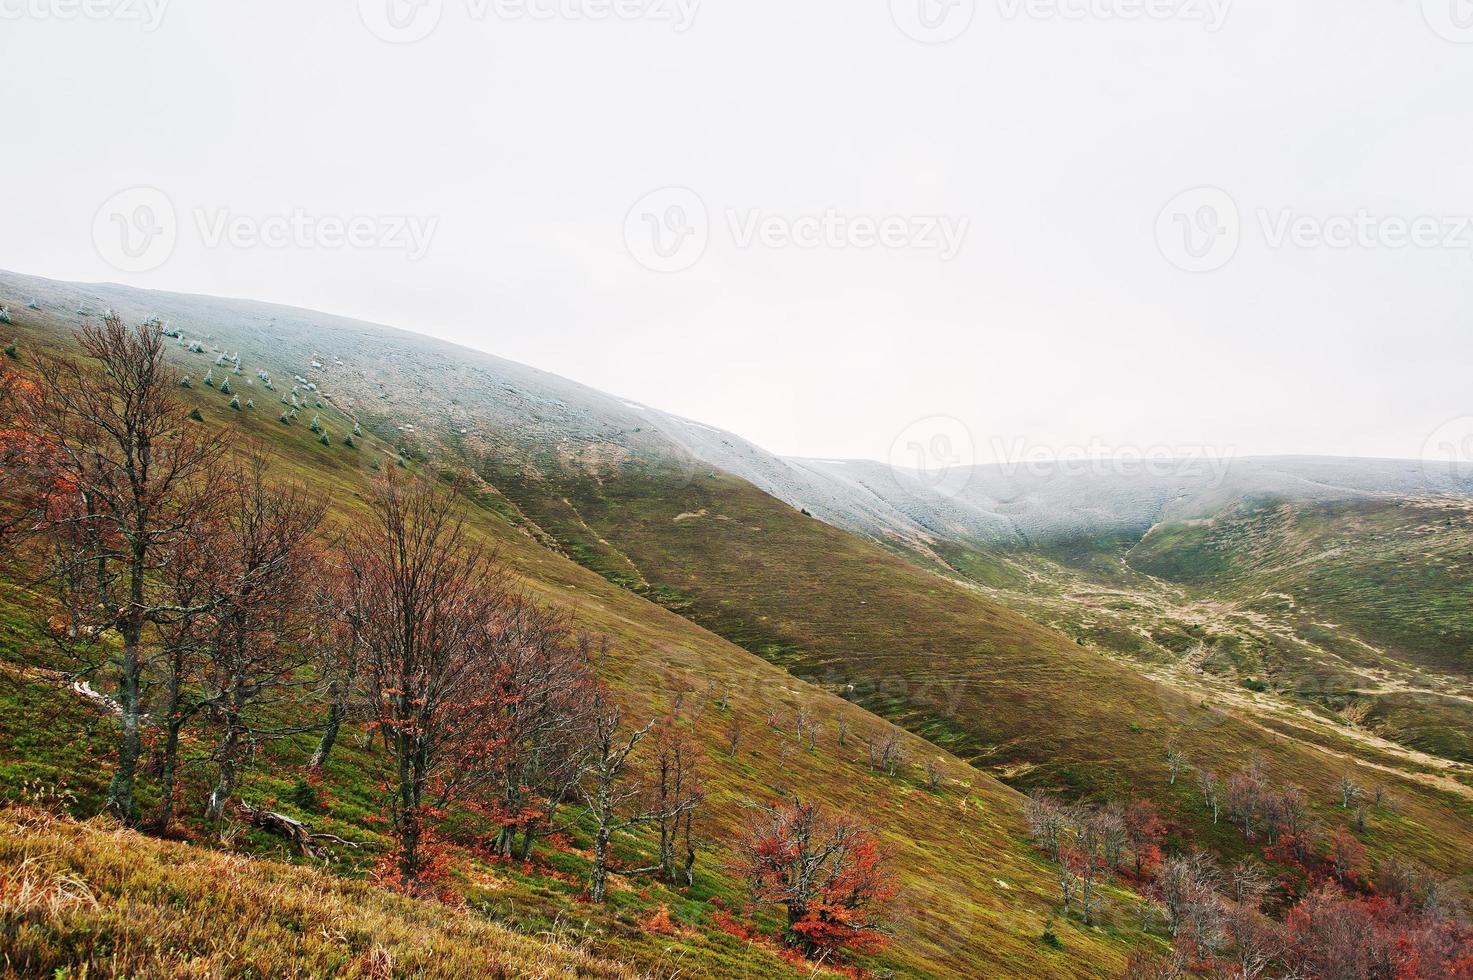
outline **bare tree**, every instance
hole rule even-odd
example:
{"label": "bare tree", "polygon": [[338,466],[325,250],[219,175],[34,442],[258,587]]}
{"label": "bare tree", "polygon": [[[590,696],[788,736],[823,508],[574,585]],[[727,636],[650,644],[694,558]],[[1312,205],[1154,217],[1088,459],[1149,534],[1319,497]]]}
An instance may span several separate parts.
{"label": "bare tree", "polygon": [[[690,825],[695,811],[705,798],[699,783],[700,748],[691,726],[673,713],[660,720],[654,731],[649,790],[646,809],[657,829],[659,838],[659,860],[656,869],[664,882],[692,884],[695,856],[690,835]],[[677,866],[676,851],[682,839],[682,829],[686,846],[683,864]]]}
{"label": "bare tree", "polygon": [[192,423],[178,396],[178,378],[166,363],[161,324],[153,320],[131,328],[111,313],[100,322],[88,322],[77,334],[81,351],[96,367],[60,355],[38,357],[38,381],[25,405],[35,432],[49,447],[66,494],[54,500],[45,526],[55,547],[54,574],[73,619],[73,632],[117,633],[120,647],[102,646],[116,683],[121,726],[116,767],[106,797],[107,808],[126,822],[136,821],[135,785],[140,755],[146,667],[158,650],[157,626],[192,612],[175,606],[159,584],[159,572],[169,566],[174,551],[190,539],[211,509],[218,486],[210,474],[224,448],[217,436]]}
{"label": "bare tree", "polygon": [[[584,635],[573,639],[565,616],[525,600],[515,603],[515,614],[501,618],[497,645],[504,696],[499,706],[507,739],[497,768],[503,825],[495,851],[527,861],[536,840],[555,826],[558,811],[564,802],[576,797],[576,787],[588,763],[596,688],[593,664],[604,657],[607,645]],[[514,846],[513,838],[520,831],[521,841]]]}
{"label": "bare tree", "polygon": [[1063,835],[1067,825],[1067,816],[1063,807],[1055,800],[1038,790],[1029,796],[1025,809],[1025,815],[1034,843],[1052,860],[1059,861],[1063,844]]}
{"label": "bare tree", "polygon": [[641,791],[629,783],[630,758],[640,743],[656,725],[653,720],[641,728],[627,733],[623,731],[621,711],[605,688],[600,687],[596,693],[591,734],[591,756],[585,777],[580,788],[588,810],[595,820],[594,856],[591,871],[591,897],[594,902],[603,902],[607,894],[611,844],[614,834],[653,820],[649,812],[625,813],[627,805],[639,797]]}
{"label": "bare tree", "polygon": [[206,809],[207,820],[218,821],[234,793],[246,753],[263,738],[278,734],[263,727],[253,710],[270,705],[294,674],[313,657],[311,605],[304,600],[301,583],[318,559],[317,535],[325,514],[325,503],[313,500],[305,487],[267,484],[265,455],[257,448],[236,472],[216,557],[218,590],[211,598],[213,628],[208,643],[209,670],[204,680],[211,717],[220,729],[214,756],[218,772]]}
{"label": "bare tree", "polygon": [[431,810],[455,800],[475,800],[492,780],[505,738],[500,710],[502,673],[495,647],[494,625],[517,601],[500,566],[468,539],[461,521],[455,515],[453,494],[393,475],[392,469],[377,487],[368,524],[349,538],[345,551],[353,605],[362,613],[355,625],[377,697],[375,727],[382,734],[393,761],[393,775],[385,803],[397,841],[397,884],[410,893],[420,894],[430,885],[425,847],[432,832]]}
{"label": "bare tree", "polygon": [[1187,770],[1189,763],[1187,757],[1174,741],[1168,741],[1166,749],[1166,758],[1169,777],[1168,781],[1169,785],[1174,785],[1180,775]]}
{"label": "bare tree", "polygon": [[1112,874],[1123,866],[1125,850],[1129,842],[1129,833],[1124,813],[1116,804],[1097,810],[1092,819],[1096,828],[1107,872]]}
{"label": "bare tree", "polygon": [[723,731],[724,737],[727,745],[728,755],[735,757],[739,749],[744,732],[744,728],[740,718],[734,715],[727,721]]}
{"label": "bare tree", "polygon": [[928,790],[934,793],[941,789],[944,781],[944,774],[938,761],[934,758],[927,758],[923,764]]}
{"label": "bare tree", "polygon": [[1198,769],[1198,786],[1203,798],[1204,806],[1211,812],[1214,825],[1218,822],[1220,809],[1220,802],[1219,784],[1216,776],[1212,771],[1205,769]]}
{"label": "bare tree", "polygon": [[1340,792],[1342,809],[1349,809],[1353,803],[1362,797],[1363,791],[1350,774],[1346,773],[1341,776],[1338,786]]}
{"label": "bare tree", "polygon": [[872,734],[866,737],[866,742],[871,772],[883,770],[892,777],[896,774],[903,760],[903,755],[900,745],[900,734],[890,729],[877,734]]}
{"label": "bare tree", "polygon": [[1288,943],[1281,928],[1252,907],[1241,905],[1232,905],[1222,909],[1220,916],[1223,950],[1221,955],[1231,963],[1234,980],[1258,980],[1279,965],[1288,950]]}
{"label": "bare tree", "polygon": [[44,514],[47,497],[59,490],[54,480],[56,459],[50,443],[35,427],[24,406],[30,386],[0,357],[0,557],[4,557],[15,543]]}
{"label": "bare tree", "polygon": [[327,712],[319,740],[308,764],[309,770],[319,771],[325,767],[336,744],[343,723],[347,719],[362,672],[361,621],[362,611],[355,604],[348,578],[337,568],[324,565],[318,587],[311,596],[322,638],[318,660],[319,675],[325,685],[324,696],[327,703]]}
{"label": "bare tree", "polygon": [[1255,762],[1229,777],[1225,790],[1225,803],[1231,819],[1238,824],[1245,837],[1250,841],[1255,838],[1267,790],[1266,778],[1260,766]]}
{"label": "bare tree", "polygon": [[1164,862],[1154,884],[1155,894],[1166,910],[1170,931],[1174,937],[1187,936],[1206,953],[1220,945],[1220,897],[1221,872],[1211,857],[1201,852],[1194,852],[1189,855],[1173,857]]}
{"label": "bare tree", "polygon": [[1229,870],[1227,876],[1229,895],[1236,904],[1253,909],[1258,909],[1268,888],[1269,880],[1267,872],[1261,863],[1250,856],[1237,861]]}

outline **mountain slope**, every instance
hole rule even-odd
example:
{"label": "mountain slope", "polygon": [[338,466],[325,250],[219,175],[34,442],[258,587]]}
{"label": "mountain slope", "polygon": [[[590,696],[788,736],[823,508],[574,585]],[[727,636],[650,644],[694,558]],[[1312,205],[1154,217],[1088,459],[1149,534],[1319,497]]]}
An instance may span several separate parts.
{"label": "mountain slope", "polygon": [[[708,760],[708,805],[700,830],[709,843],[698,867],[701,893],[739,904],[742,891],[726,870],[730,843],[747,821],[741,803],[795,791],[838,812],[864,814],[892,855],[901,888],[894,945],[869,965],[910,975],[1114,976],[1141,936],[1123,910],[1103,930],[1056,925],[1062,949],[1039,942],[1054,907],[1052,871],[1026,846],[1020,795],[919,739],[897,732],[908,758],[934,762],[942,786],[930,789],[915,763],[893,777],[870,771],[860,739],[888,736],[889,726],[860,708],[812,686],[569,560],[534,518],[489,483],[469,495],[465,507],[476,536],[497,547],[537,597],[573,608],[581,626],[611,636],[615,645],[606,669],[632,719],[667,711],[677,695],[707,705],[699,732]],[[392,465],[397,452],[430,460],[429,473],[454,462],[453,450],[475,459],[522,436],[475,418],[392,411],[399,404],[438,404],[441,369],[466,384],[491,382],[479,369],[441,365],[434,354],[395,353],[400,334],[298,321],[298,333],[277,339],[257,306],[220,304],[186,322],[171,298],[116,294],[0,279],[0,303],[13,309],[22,369],[30,350],[63,345],[83,306],[113,305],[132,318],[160,311],[188,336],[209,342],[203,354],[177,348],[179,362],[198,379],[221,349],[242,352],[245,381],[258,409],[233,412],[219,393],[197,384],[189,393],[208,425],[224,426],[240,444],[260,438],[270,449],[274,471],[301,478],[332,501],[337,526],[352,526],[376,465]],[[59,690],[10,664],[7,671],[22,679],[0,716],[0,762],[6,796],[15,799],[32,783],[64,784],[83,801],[97,799],[109,744],[105,730]],[[331,373],[310,367],[362,352],[370,340],[379,345],[362,377],[381,376],[391,398],[324,382],[321,416],[329,432],[345,432],[357,418],[373,433],[358,450],[322,445],[301,425],[280,425],[274,395],[249,382],[259,368],[279,378]],[[680,903],[691,932],[677,942],[683,970],[710,976],[793,975],[770,950],[733,941],[697,903]],[[673,941],[640,929],[631,917],[652,912],[665,890],[646,897],[634,881],[617,890],[617,915],[594,933],[595,953],[655,971]],[[476,891],[525,915],[586,917],[575,891],[558,878],[525,880],[495,865],[475,870],[489,882]],[[327,785],[333,830],[360,840],[381,840],[381,832],[364,819],[373,781],[355,770],[374,765],[373,757],[348,747]],[[46,653],[34,619],[47,599],[11,582],[0,590],[0,622],[9,648],[31,660]],[[253,775],[244,792],[253,800],[281,800],[293,791],[292,774],[310,746],[297,739]],[[552,385],[530,374],[505,383],[520,388],[516,412],[546,412],[561,425],[576,424],[539,399]],[[822,726],[823,737],[809,748],[792,731],[797,713]],[[734,721],[746,731],[740,752],[729,754],[723,727]],[[587,430],[595,436],[619,427],[601,420]],[[643,844],[633,840],[621,844],[632,862]],[[559,445],[545,446],[548,459],[559,459]],[[576,852],[557,859],[579,866]],[[840,718],[851,735],[840,744]]]}
{"label": "mountain slope", "polygon": [[[329,398],[413,457],[423,446],[456,451],[502,494],[528,534],[550,536],[565,553],[614,582],[652,598],[791,671],[861,703],[1023,787],[1046,786],[1094,797],[1152,796],[1195,831],[1228,850],[1234,846],[1225,829],[1208,826],[1190,791],[1166,783],[1165,743],[1175,740],[1196,763],[1227,772],[1255,756],[1263,756],[1276,779],[1304,784],[1330,823],[1336,783],[1347,768],[1391,785],[1403,802],[1402,816],[1366,841],[1374,854],[1410,853],[1445,871],[1464,873],[1473,836],[1473,801],[1440,767],[1403,758],[1348,731],[1312,726],[1268,701],[1240,699],[1209,704],[1200,692],[1153,681],[1097,646],[1084,646],[1005,607],[982,588],[934,574],[862,537],[810,518],[751,482],[706,462],[722,449],[743,458],[729,464],[752,478],[793,469],[732,437],[478,353],[381,327],[250,303],[142,293],[117,287],[65,287],[12,279],[10,295],[41,294],[44,302],[108,304],[136,315],[159,313],[187,332],[245,348],[277,337],[263,355],[312,376]],[[1117,547],[1165,512],[1186,515],[1229,495],[1210,485],[1182,499],[1157,481],[1125,479],[1096,506],[1090,488],[1043,480],[986,511],[1007,514],[1013,540],[1068,517],[1060,542],[1083,538],[1091,555],[1101,533]],[[1312,461],[1287,472],[1281,464],[1259,466],[1248,485],[1330,487],[1347,478]],[[891,516],[904,500],[887,498],[859,480],[839,500],[864,492]],[[1414,478],[1372,473],[1360,492],[1396,490]],[[824,466],[798,465],[816,494]]]}

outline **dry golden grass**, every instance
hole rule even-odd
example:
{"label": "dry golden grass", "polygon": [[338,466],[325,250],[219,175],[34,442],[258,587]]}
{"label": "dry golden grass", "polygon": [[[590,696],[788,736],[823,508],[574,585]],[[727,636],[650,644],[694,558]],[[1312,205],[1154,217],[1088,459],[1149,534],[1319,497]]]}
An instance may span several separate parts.
{"label": "dry golden grass", "polygon": [[255,977],[635,977],[635,972],[587,953],[520,936],[456,907],[401,898],[360,882],[346,881],[316,871],[148,838],[100,819],[81,822],[31,809],[0,810],[0,939],[5,951],[0,977]]}

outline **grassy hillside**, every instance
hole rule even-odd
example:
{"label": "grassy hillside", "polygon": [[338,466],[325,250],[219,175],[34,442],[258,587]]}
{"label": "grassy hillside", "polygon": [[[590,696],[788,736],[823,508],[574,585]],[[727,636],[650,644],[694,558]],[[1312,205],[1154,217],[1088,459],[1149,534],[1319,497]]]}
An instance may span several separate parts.
{"label": "grassy hillside", "polygon": [[[863,965],[908,975],[1115,976],[1133,946],[1161,941],[1140,935],[1133,897],[1117,892],[1103,929],[1056,923],[1057,945],[1041,941],[1055,901],[1052,872],[1024,842],[1021,796],[947,753],[909,735],[902,738],[910,764],[895,778],[870,772],[860,738],[889,729],[885,722],[569,561],[517,504],[487,485],[467,495],[465,507],[476,535],[494,545],[538,598],[571,607],[580,626],[611,636],[615,647],[606,672],[632,718],[649,718],[668,709],[678,695],[705,705],[698,731],[708,759],[705,778],[709,801],[698,822],[704,844],[695,890],[687,895],[635,878],[617,882],[609,909],[592,908],[583,899],[587,836],[582,828],[529,869],[465,856],[457,887],[472,913],[522,931],[563,933],[592,952],[652,975],[794,976],[770,943],[734,937],[717,919],[715,900],[740,913],[745,892],[726,869],[730,843],[746,822],[741,803],[792,792],[869,821],[890,855],[901,887],[891,947]],[[0,788],[12,803],[43,793],[84,816],[96,811],[107,774],[112,722],[85,709],[33,665],[46,666],[46,597],[13,581],[0,591],[0,626],[8,652],[0,727]],[[232,410],[225,396],[198,383],[215,354],[177,354],[197,381],[188,393],[207,425],[224,427],[241,446],[254,437],[268,445],[275,475],[300,479],[332,501],[334,523],[346,528],[361,516],[367,482],[406,451],[410,467],[436,476],[436,457],[399,443],[393,429],[325,402],[315,413],[335,437],[359,419],[396,441],[368,436],[353,450],[334,438],[325,446],[304,425],[277,422],[278,406],[256,390],[256,410]],[[335,854],[335,871],[360,879],[385,843],[371,809],[382,761],[348,736],[320,786],[303,785],[302,768],[313,738],[306,732],[274,747],[242,789],[246,800],[275,807],[364,847]],[[101,855],[94,865],[66,865],[95,894],[119,897],[78,906],[36,947],[73,962],[112,955],[116,909],[138,899]],[[149,886],[188,910],[218,908],[205,873],[175,883],[170,868],[204,866],[220,857],[165,844],[159,880]],[[61,345],[75,313],[31,310],[5,296],[15,314],[20,367],[37,347]],[[218,848],[197,820],[207,774],[198,766],[186,775],[183,834],[205,848]],[[290,857],[277,841],[237,830],[230,848],[263,856]],[[617,856],[626,868],[645,862],[651,843],[637,837],[619,840]],[[812,748],[796,739],[792,721],[800,711],[823,728]],[[727,754],[723,727],[736,719],[747,732],[736,755]],[[932,759],[943,780],[936,790],[925,788],[918,762]],[[327,942],[318,956],[358,955],[355,944]],[[206,942],[209,925],[193,921],[180,943]],[[97,841],[99,830],[46,828],[46,833]],[[657,932],[645,924],[667,908],[674,930]],[[254,354],[244,349],[245,378],[254,374]],[[852,735],[840,746],[837,734],[841,717]],[[228,948],[233,935],[222,930],[214,940]],[[254,877],[256,865],[240,865],[240,877]],[[129,836],[117,846],[146,846]],[[274,375],[282,365],[263,359]]]}
{"label": "grassy hillside", "polygon": [[[1013,613],[982,595],[800,513],[734,478],[710,473],[687,483],[625,472],[567,481],[555,487],[501,473],[506,493],[573,551],[617,550],[617,566],[632,565],[651,595],[682,614],[800,676],[887,717],[1020,788],[1046,787],[1089,798],[1153,797],[1206,839],[1233,846],[1220,829],[1207,825],[1191,789],[1167,785],[1165,744],[1175,739],[1195,764],[1227,773],[1258,755],[1280,780],[1301,783],[1332,822],[1335,783],[1347,769],[1393,784],[1406,805],[1402,815],[1366,840],[1373,853],[1407,852],[1449,872],[1464,873],[1473,839],[1473,799],[1435,769],[1402,775],[1403,760],[1332,732],[1308,731],[1270,709],[1216,704],[1149,679],[1103,652]],[[618,579],[614,562],[593,566]],[[1366,771],[1355,757],[1386,768]]]}
{"label": "grassy hillside", "polygon": [[1460,765],[1451,770],[1472,783],[1473,680],[1469,645],[1473,630],[1473,508],[1465,498],[1412,496],[1312,502],[1266,501],[1232,506],[1212,519],[1159,524],[1140,541],[1099,540],[1057,541],[1028,550],[977,550],[951,543],[937,545],[953,573],[977,584],[991,598],[1082,641],[1159,673],[1234,696],[1269,691],[1304,721],[1354,729]]}
{"label": "grassy hillside", "polygon": [[431,978],[576,976],[632,979],[640,974],[620,964],[549,941],[524,937],[463,908],[403,899],[366,884],[314,870],[145,837],[102,819],[80,822],[36,809],[0,809],[0,934],[5,937],[0,976],[221,976],[378,978],[393,975]]}
{"label": "grassy hillside", "polygon": [[[1429,670],[1473,679],[1473,502],[1450,497],[1315,503],[1266,502],[1242,506],[1211,520],[1163,526],[1152,531],[1129,553],[1129,565],[1151,575],[1227,597],[1259,603],[1290,599],[1303,633],[1322,623],[1353,634],[1388,658]],[[1369,649],[1360,656],[1370,666],[1379,666]]]}

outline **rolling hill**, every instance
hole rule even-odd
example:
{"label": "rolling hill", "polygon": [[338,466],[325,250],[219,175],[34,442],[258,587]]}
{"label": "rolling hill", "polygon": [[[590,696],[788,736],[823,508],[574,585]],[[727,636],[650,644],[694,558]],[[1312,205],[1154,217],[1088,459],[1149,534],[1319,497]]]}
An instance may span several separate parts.
{"label": "rolling hill", "polygon": [[[1422,754],[1346,720],[1329,697],[1307,710],[1269,687],[1270,671],[1332,652],[1355,669],[1385,668],[1388,698],[1446,692],[1401,690],[1399,670],[1420,662],[1457,676],[1462,622],[1454,597],[1468,582],[1452,551],[1403,605],[1367,611],[1361,600],[1408,567],[1365,535],[1322,547],[1324,562],[1295,562],[1306,535],[1324,542],[1346,530],[1345,512],[1418,515],[1384,525],[1403,538],[1425,524],[1434,501],[1468,494],[1467,474],[1357,461],[1256,460],[1211,485],[1127,474],[1099,484],[979,470],[964,495],[939,500],[879,464],[783,460],[729,434],[487,355],[389,328],[259,303],[60,283],[0,273],[0,301],[13,311],[22,344],[58,344],[80,317],[113,308],[132,320],[157,315],[181,335],[180,364],[203,374],[218,352],[241,352],[245,365],[313,386],[330,430],[360,424],[373,438],[356,457],[275,422],[275,410],[232,414],[212,392],[199,392],[207,420],[269,441],[284,465],[323,488],[349,521],[374,459],[426,468],[467,467],[482,481],[472,502],[477,523],[539,594],[576,607],[581,621],[616,638],[611,676],[635,713],[658,712],[674,691],[714,690],[762,741],[750,753],[727,757],[714,727],[704,734],[717,767],[712,838],[728,840],[741,820],[736,803],[792,787],[874,820],[901,863],[910,913],[880,967],[936,975],[1113,975],[1141,936],[1120,913],[1106,930],[1068,930],[1061,954],[1039,944],[1054,893],[1048,869],[1025,845],[1020,790],[1045,789],[1088,801],[1152,798],[1191,839],[1231,857],[1244,851],[1234,831],[1210,821],[1191,786],[1168,779],[1166,745],[1223,774],[1257,757],[1278,782],[1302,784],[1325,823],[1338,824],[1336,785],[1348,771],[1395,794],[1397,811],[1377,815],[1363,837],[1371,856],[1408,855],[1453,876],[1473,872],[1473,779],[1442,740]],[[801,711],[859,732],[901,726],[911,768],[897,780],[866,770],[861,741],[797,750],[783,720]],[[703,972],[750,970],[708,926],[690,945]],[[1437,610],[1446,615],[1445,637],[1412,648],[1410,622]],[[662,952],[621,935],[593,948],[651,964]],[[935,758],[946,768],[946,792],[927,791],[913,764]],[[1314,612],[1292,616],[1262,599],[1272,590]],[[33,763],[13,760],[8,783],[38,774]],[[733,892],[716,863],[708,872],[713,893]],[[1408,650],[1356,652],[1378,637]],[[1365,563],[1331,560],[1359,542]],[[1289,500],[1295,518],[1260,526]],[[1332,568],[1329,583],[1302,572],[1309,566]],[[31,597],[17,596],[7,611],[14,622]],[[1385,703],[1385,732],[1394,734],[1393,702]],[[1444,727],[1460,726],[1456,696]]]}
{"label": "rolling hill", "polygon": [[[509,866],[473,857],[459,887],[471,912],[564,948],[553,952],[588,975],[630,969],[641,975],[803,976],[771,946],[726,931],[711,904],[740,909],[745,893],[727,869],[731,843],[746,822],[744,803],[795,793],[839,812],[863,814],[892,858],[900,888],[893,943],[861,965],[908,976],[1000,975],[1112,976],[1135,946],[1162,947],[1161,939],[1141,933],[1130,894],[1116,888],[1104,927],[1053,925],[1054,944],[1040,940],[1055,913],[1053,872],[1026,842],[1022,796],[989,776],[837,696],[800,679],[587,568],[494,485],[486,481],[467,494],[464,508],[476,536],[493,545],[537,598],[572,609],[580,626],[613,639],[607,674],[631,719],[659,715],[678,697],[702,703],[708,805],[700,821],[704,848],[692,894],[635,879],[616,884],[608,913],[590,910],[580,896],[587,841],[579,834],[536,867]],[[418,369],[366,344],[362,333],[336,338],[323,326],[278,335],[252,313],[217,311],[186,322],[167,298],[113,296],[6,276],[0,284],[0,304],[12,309],[20,368],[37,347],[62,348],[79,317],[112,305],[131,318],[159,311],[205,350],[176,347],[181,369],[199,379],[226,348],[241,352],[247,380],[259,369],[283,379],[370,350],[389,398],[323,383],[321,418],[330,433],[346,433],[358,419],[369,433],[356,449],[322,444],[302,426],[278,423],[275,395],[249,385],[255,410],[234,411],[219,392],[197,384],[188,393],[207,425],[224,427],[241,447],[256,439],[268,446],[274,471],[302,481],[332,500],[335,525],[352,526],[375,470],[399,459],[431,476],[456,463],[453,453],[507,444],[509,435],[452,421],[429,432],[421,414],[397,414],[390,406],[436,401],[445,386],[404,380]],[[94,971],[112,970],[122,942],[140,972],[158,971],[183,949],[201,957],[226,937],[200,925],[222,902],[201,879],[214,859],[190,849],[216,847],[202,827],[185,821],[183,843],[154,853],[146,843],[127,843],[147,866],[131,881],[86,842],[117,835],[115,827],[45,823],[27,847],[0,855],[0,892],[36,894],[30,879],[69,883],[92,898],[39,917],[30,907],[0,905],[5,928],[26,929],[27,964],[92,964]],[[6,649],[0,723],[0,784],[8,801],[95,814],[105,785],[109,727],[34,665],[46,659],[45,596],[14,579],[0,585],[0,645]],[[333,870],[350,878],[363,878],[384,838],[371,816],[380,759],[351,740],[333,760],[321,789],[304,790],[300,773],[313,740],[306,734],[284,740],[252,774],[242,793],[367,848],[335,856]],[[368,935],[345,927],[354,915],[393,935],[412,937],[428,913],[350,896],[338,922],[349,938],[311,952],[328,963],[374,953]],[[251,857],[231,872],[295,909],[297,881],[273,863],[294,857],[280,842],[253,832],[232,842]],[[119,925],[118,901],[146,900],[149,894],[165,895],[195,927],[178,931],[173,951]],[[909,762],[893,776],[870,770],[861,739],[895,733]],[[537,949],[499,932],[485,940],[510,975]],[[647,839],[620,841],[625,867],[647,858]],[[294,911],[270,929],[272,943],[295,942]],[[809,746],[793,730],[799,713],[826,734]],[[735,722],[745,733],[739,752],[728,751],[725,728]],[[645,927],[664,907],[675,922],[672,931]],[[185,787],[186,798],[200,798],[205,787],[197,774]],[[263,971],[282,950],[274,944],[259,953]],[[481,925],[456,919],[470,943]],[[941,779],[934,790],[920,763],[927,761]]]}

